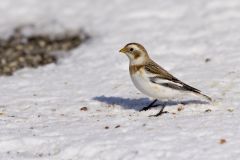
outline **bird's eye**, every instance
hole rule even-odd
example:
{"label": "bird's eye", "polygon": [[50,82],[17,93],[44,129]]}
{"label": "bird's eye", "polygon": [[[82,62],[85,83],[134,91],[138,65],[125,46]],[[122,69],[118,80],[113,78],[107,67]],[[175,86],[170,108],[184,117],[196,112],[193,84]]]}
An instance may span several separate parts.
{"label": "bird's eye", "polygon": [[131,53],[134,49],[132,48],[130,48]]}

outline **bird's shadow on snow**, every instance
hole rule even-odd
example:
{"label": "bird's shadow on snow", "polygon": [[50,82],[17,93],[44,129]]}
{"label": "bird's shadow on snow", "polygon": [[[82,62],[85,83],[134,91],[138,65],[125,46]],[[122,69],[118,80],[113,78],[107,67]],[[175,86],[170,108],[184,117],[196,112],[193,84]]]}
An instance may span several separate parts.
{"label": "bird's shadow on snow", "polygon": [[[142,108],[147,106],[153,101],[147,98],[142,98],[134,99],[118,97],[111,97],[101,96],[98,96],[93,98],[93,100],[94,100],[105,103],[109,105],[119,105],[126,109],[133,109],[138,111],[142,109]],[[186,105],[191,104],[208,104],[207,102],[198,100],[194,100],[176,101],[161,101],[159,100],[155,103],[159,106],[163,106],[165,105],[167,107],[174,106],[180,104]]]}

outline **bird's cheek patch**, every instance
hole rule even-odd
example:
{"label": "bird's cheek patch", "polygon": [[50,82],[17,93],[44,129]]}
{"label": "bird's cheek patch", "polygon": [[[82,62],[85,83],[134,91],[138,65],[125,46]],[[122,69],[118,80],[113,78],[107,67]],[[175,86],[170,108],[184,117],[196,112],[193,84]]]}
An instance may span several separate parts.
{"label": "bird's cheek patch", "polygon": [[140,57],[140,53],[134,53],[134,58],[136,59]]}

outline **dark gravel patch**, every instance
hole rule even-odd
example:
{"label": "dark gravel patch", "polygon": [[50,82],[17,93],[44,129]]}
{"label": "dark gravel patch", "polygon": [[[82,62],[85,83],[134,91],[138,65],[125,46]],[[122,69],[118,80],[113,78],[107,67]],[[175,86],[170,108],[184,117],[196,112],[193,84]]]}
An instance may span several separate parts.
{"label": "dark gravel patch", "polygon": [[16,71],[22,68],[26,67],[37,68],[38,66],[42,66],[48,64],[57,62],[57,56],[50,53],[57,51],[68,51],[79,46],[79,45],[89,37],[85,34],[81,32],[83,31],[74,34],[69,32],[64,33],[60,35],[46,35],[48,34],[27,36],[21,33],[22,28],[16,28],[11,36],[7,39],[0,39],[0,75],[12,75]]}

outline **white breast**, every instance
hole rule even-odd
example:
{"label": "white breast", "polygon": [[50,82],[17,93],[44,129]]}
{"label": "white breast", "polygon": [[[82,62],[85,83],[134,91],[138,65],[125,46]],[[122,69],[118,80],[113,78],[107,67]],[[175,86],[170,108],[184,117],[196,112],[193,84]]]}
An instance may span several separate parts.
{"label": "white breast", "polygon": [[177,90],[172,89],[167,87],[162,86],[158,84],[153,83],[149,80],[148,76],[144,74],[146,72],[144,72],[139,71],[132,75],[131,74],[131,78],[133,82],[137,89],[143,93],[144,94],[150,97],[157,99],[164,99],[175,98],[182,94],[184,94],[183,93]]}

